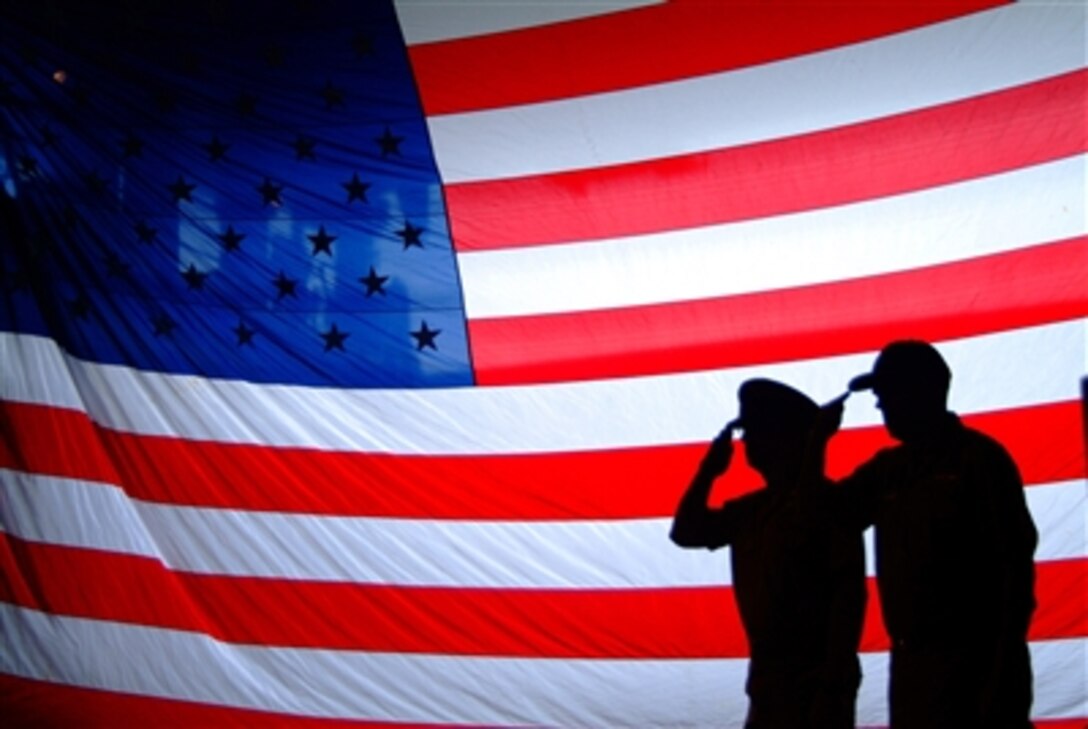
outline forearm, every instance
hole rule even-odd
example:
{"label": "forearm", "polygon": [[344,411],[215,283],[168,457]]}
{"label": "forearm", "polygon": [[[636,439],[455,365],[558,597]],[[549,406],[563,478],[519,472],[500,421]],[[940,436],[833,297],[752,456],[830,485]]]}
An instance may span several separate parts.
{"label": "forearm", "polygon": [[827,670],[824,679],[832,686],[851,686],[858,680],[857,654],[864,620],[867,597],[864,562],[864,550],[859,538],[855,546],[853,538],[842,545],[843,549],[834,557],[840,566],[833,579],[836,589],[832,596],[830,618],[827,633]]}
{"label": "forearm", "polygon": [[703,547],[722,546],[720,535],[716,534],[720,525],[716,524],[721,515],[721,511],[709,509],[708,500],[715,480],[728,469],[733,454],[732,437],[736,426],[735,422],[727,425],[710,444],[693,478],[682,496],[675,515],[670,538],[681,547]]}
{"label": "forearm", "polygon": [[713,513],[708,504],[710,494],[716,477],[703,468],[699,468],[683,495],[677,508],[670,533],[670,537],[674,543],[686,547],[699,547],[707,545]]}

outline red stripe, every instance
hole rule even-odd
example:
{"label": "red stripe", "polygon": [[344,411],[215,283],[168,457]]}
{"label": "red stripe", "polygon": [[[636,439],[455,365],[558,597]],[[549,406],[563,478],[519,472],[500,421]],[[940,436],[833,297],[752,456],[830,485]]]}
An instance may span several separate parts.
{"label": "red stripe", "polygon": [[872,277],[711,299],[563,314],[468,320],[469,334],[478,384],[492,385],[572,381],[681,372],[778,362],[879,349],[886,342],[899,337],[917,337],[937,341],[1077,318],[1088,314],[1088,292],[1084,273],[1088,268],[1088,238],[1084,237],[968,260]]}
{"label": "red stripe", "polygon": [[789,0],[736,3],[696,0],[671,0],[667,4],[527,29],[410,46],[409,53],[426,114],[433,115],[503,107],[658,83],[757,65],[882,37],[1005,4],[994,0],[946,0],[940,3],[904,3],[899,0],[870,0],[865,3],[799,3]]}
{"label": "red stripe", "polygon": [[[0,404],[0,416],[7,419],[16,458],[0,449],[0,467],[121,485],[130,497],[160,503],[249,510],[353,516],[380,516],[429,519],[525,520],[643,518],[670,516],[705,447],[697,444],[567,453],[458,456],[417,456],[335,452],[207,442],[116,432],[89,424],[86,415],[75,411],[8,402]],[[970,416],[965,421],[1002,441],[1016,460],[1028,485],[1082,478],[1086,469],[1078,400]],[[828,471],[834,477],[842,476],[889,441],[881,426],[843,431],[832,440],[828,450]],[[759,477],[744,464],[742,448],[735,465],[718,483],[715,500],[758,487]],[[99,466],[106,459],[116,464],[123,477]],[[51,431],[57,440],[40,440],[35,434]]]}
{"label": "red stripe", "polygon": [[124,482],[99,436],[101,430],[82,412],[0,400],[0,467],[32,473],[36,472],[117,484]]}
{"label": "red stripe", "polygon": [[1088,71],[1079,71],[1013,89],[865,123],[783,139],[703,153],[588,170],[501,180],[448,185],[445,195],[457,250],[479,250],[616,237],[766,217],[871,199],[944,185],[1070,156],[1088,149],[1088,129],[1082,112],[1088,92]]}
{"label": "red stripe", "polygon": [[[279,729],[319,729],[327,727],[358,727],[392,729],[418,729],[456,726],[447,725],[338,719],[289,715],[250,709],[244,709],[71,686],[0,674],[0,704],[3,708],[4,725],[10,729],[44,729],[52,727],[78,727],[82,729],[117,729],[121,727],[192,729],[196,728]],[[465,725],[457,724],[458,729],[466,729]]]}
{"label": "red stripe", "polygon": [[[389,586],[199,575],[172,571],[153,559],[74,548],[28,543],[3,534],[0,559],[6,581],[0,584],[0,601],[57,614],[198,632],[229,643],[332,649],[457,655],[620,659],[746,657],[749,649],[730,587],[615,589],[480,589]],[[1030,636],[1035,640],[1088,636],[1088,618],[1067,595],[1088,590],[1088,558],[1038,563],[1036,593],[1039,605]],[[887,650],[874,583],[869,582],[870,601],[862,645],[864,651]],[[14,583],[29,574],[34,584]],[[664,540],[661,549],[677,549]]]}

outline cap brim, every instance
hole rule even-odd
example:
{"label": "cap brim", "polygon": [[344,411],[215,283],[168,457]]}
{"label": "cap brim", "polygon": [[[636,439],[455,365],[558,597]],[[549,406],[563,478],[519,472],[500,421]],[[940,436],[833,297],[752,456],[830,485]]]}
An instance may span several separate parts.
{"label": "cap brim", "polygon": [[852,392],[857,392],[871,390],[874,388],[876,378],[873,373],[867,373],[855,377],[849,382],[848,389]]}

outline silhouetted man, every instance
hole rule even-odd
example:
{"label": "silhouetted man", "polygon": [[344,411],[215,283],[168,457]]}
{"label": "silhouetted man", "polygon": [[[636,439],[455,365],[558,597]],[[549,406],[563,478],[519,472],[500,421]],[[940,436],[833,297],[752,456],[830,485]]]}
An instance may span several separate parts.
{"label": "silhouetted man", "polygon": [[1033,554],[1037,539],[1017,468],[1004,448],[988,436],[964,426],[946,406],[951,371],[935,348],[917,340],[889,344],[878,356],[873,371],[852,380],[850,390],[873,389],[888,432],[901,444],[882,451],[842,483],[847,502],[861,525],[874,524],[878,583],[886,627],[892,640],[890,694],[891,726],[895,729],[939,729],[943,727],[1028,728],[1033,684],[1026,636],[1035,603]]}
{"label": "silhouetted man", "polygon": [[[728,425],[712,443],[680,503],[672,526],[671,539],[681,547],[715,549],[730,545],[734,588],[740,615],[749,640],[751,656],[747,687],[750,703],[746,726],[750,729],[834,729],[854,727],[855,699],[861,676],[857,654],[865,603],[864,552],[860,529],[846,529],[830,498],[832,486],[823,474],[824,452],[829,432],[820,427],[819,408],[812,400],[790,387],[770,380],[749,380],[739,389],[740,417]],[[733,453],[732,437],[741,427],[748,461],[764,478],[766,487],[712,508],[707,503],[714,480],[728,469]]]}

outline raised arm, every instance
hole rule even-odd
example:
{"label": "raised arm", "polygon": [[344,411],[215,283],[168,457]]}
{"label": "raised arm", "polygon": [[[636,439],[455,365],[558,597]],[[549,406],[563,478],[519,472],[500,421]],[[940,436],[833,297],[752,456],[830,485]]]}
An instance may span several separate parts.
{"label": "raised arm", "polygon": [[731,421],[711,443],[692,480],[681,499],[674,517],[670,537],[675,544],[687,548],[716,548],[728,542],[728,534],[723,534],[722,511],[708,507],[709,495],[715,480],[727,470],[733,455],[733,436],[737,425]]}

